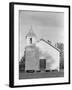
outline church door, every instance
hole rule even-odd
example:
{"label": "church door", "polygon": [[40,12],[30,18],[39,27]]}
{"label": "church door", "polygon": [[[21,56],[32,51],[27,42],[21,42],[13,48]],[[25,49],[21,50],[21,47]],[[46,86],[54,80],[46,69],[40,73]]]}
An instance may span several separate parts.
{"label": "church door", "polygon": [[41,71],[45,70],[46,66],[46,59],[40,59],[40,70],[43,70]]}

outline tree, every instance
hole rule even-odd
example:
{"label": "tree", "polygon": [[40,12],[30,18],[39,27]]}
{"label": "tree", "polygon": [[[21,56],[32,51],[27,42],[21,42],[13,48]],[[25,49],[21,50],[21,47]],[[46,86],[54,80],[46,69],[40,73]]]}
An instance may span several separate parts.
{"label": "tree", "polygon": [[54,45],[62,52],[63,52],[64,48],[64,44],[62,43],[58,43],[58,42]]}
{"label": "tree", "polygon": [[60,69],[64,69],[64,44],[62,43],[56,43],[55,45],[60,51]]}
{"label": "tree", "polygon": [[47,40],[50,45],[51,43],[51,41],[49,40]]}
{"label": "tree", "polygon": [[19,62],[19,70],[20,72],[25,71],[25,52],[24,55]]}

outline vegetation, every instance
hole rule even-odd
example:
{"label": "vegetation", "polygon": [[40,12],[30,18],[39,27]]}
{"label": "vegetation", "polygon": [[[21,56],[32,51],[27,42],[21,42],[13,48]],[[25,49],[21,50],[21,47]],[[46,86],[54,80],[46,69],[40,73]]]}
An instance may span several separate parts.
{"label": "vegetation", "polygon": [[60,51],[60,69],[64,69],[64,44],[62,43],[56,43],[55,45]]}
{"label": "vegetation", "polygon": [[25,56],[23,56],[19,62],[19,71],[23,72],[24,70],[25,72]]}

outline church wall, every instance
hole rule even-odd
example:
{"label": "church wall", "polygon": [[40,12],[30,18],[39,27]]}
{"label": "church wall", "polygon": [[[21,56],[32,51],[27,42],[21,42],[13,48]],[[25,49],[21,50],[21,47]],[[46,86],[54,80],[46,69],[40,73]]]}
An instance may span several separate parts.
{"label": "church wall", "polygon": [[39,70],[39,52],[37,47],[33,46],[28,46],[27,48],[26,46],[26,50],[25,61],[25,70]]}
{"label": "church wall", "polygon": [[35,45],[39,48],[39,49],[42,54],[42,57],[43,55],[46,59],[46,70],[53,70],[55,69],[59,70],[59,51],[58,51],[54,48],[48,44],[43,41],[40,41],[40,42]]}

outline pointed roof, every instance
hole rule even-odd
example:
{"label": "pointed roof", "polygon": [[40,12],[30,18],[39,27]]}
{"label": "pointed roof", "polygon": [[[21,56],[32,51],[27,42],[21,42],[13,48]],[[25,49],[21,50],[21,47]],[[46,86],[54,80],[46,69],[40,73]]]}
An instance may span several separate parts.
{"label": "pointed roof", "polygon": [[27,37],[36,37],[36,36],[32,29],[32,25],[29,31],[26,36]]}

